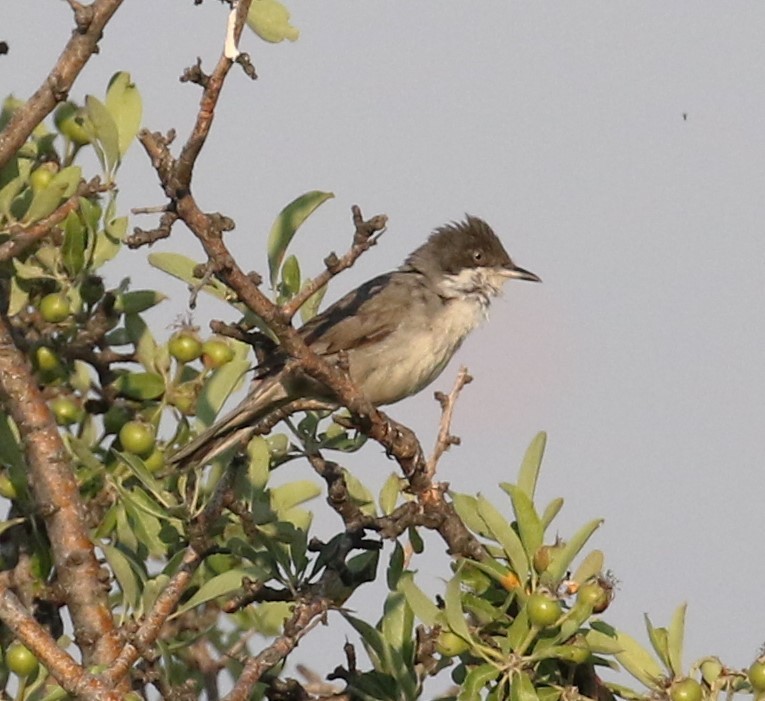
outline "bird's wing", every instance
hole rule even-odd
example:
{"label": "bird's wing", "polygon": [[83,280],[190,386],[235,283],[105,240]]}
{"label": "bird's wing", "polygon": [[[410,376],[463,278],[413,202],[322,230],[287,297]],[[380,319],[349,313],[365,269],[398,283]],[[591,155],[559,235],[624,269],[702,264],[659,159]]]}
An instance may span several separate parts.
{"label": "bird's wing", "polygon": [[316,352],[322,355],[331,355],[343,351],[350,351],[367,345],[381,342],[397,328],[402,313],[401,306],[407,302],[407,295],[402,289],[402,277],[408,274],[398,271],[379,276],[367,282],[346,295],[303,326],[300,332],[307,344]]}

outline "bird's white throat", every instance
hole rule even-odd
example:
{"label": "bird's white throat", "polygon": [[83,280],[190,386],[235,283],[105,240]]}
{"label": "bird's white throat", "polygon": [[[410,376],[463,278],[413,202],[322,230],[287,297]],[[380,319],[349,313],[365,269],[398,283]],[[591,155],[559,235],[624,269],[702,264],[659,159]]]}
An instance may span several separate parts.
{"label": "bird's white throat", "polygon": [[453,298],[469,299],[478,303],[486,316],[491,298],[501,294],[503,284],[508,280],[507,275],[493,268],[476,267],[463,269],[458,273],[445,275],[440,283],[440,292],[444,297]]}

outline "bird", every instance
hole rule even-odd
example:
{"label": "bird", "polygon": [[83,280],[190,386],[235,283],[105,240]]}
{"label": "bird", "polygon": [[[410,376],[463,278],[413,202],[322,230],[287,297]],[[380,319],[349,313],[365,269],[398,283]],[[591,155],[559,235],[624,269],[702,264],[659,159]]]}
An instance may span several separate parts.
{"label": "bird", "polygon": [[[499,295],[505,282],[511,279],[542,282],[537,275],[515,264],[490,226],[482,219],[468,214],[465,219],[436,228],[425,242],[410,254],[398,269],[378,276],[360,285],[303,325],[298,332],[311,349],[330,363],[342,362],[356,385],[374,406],[390,405],[421,391],[439,376],[470,332],[486,318],[492,299]],[[277,348],[256,370],[248,395],[234,409],[174,453],[168,460],[170,465],[205,464],[235,445],[243,447],[252,435],[255,423],[286,403],[299,398],[315,399],[339,406],[327,388],[298,369],[287,373],[285,366],[289,357]]]}

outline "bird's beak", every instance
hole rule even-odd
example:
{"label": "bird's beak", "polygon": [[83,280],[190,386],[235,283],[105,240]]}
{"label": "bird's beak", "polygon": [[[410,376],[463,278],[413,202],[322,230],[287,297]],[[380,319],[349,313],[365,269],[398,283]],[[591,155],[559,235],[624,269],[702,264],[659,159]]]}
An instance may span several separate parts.
{"label": "bird's beak", "polygon": [[511,263],[512,264],[504,269],[503,274],[510,279],[514,279],[538,282],[542,282],[541,278],[535,274]]}

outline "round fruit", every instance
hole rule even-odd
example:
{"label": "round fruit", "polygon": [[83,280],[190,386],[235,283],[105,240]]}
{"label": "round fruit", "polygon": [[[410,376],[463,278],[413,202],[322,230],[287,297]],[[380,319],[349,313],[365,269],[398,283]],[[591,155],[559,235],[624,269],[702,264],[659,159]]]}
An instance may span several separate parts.
{"label": "round fruit", "polygon": [[469,643],[458,635],[450,631],[446,630],[441,632],[436,640],[435,645],[436,650],[442,655],[446,657],[452,657],[457,656],[467,651],[470,647]]}
{"label": "round fruit", "polygon": [[701,685],[694,679],[690,678],[686,678],[673,682],[670,688],[670,697],[671,701],[700,701],[703,697],[703,691]]}
{"label": "round fruit", "polygon": [[60,396],[53,399],[49,405],[56,421],[59,425],[68,426],[79,422],[83,417],[83,412],[82,407],[69,397],[64,396]]}
{"label": "round fruit", "polygon": [[35,352],[35,362],[38,369],[42,372],[53,373],[59,371],[61,368],[61,362],[57,354],[51,349],[45,346],[39,346]]}
{"label": "round fruit", "polygon": [[125,423],[119,431],[119,439],[122,446],[125,451],[136,455],[143,458],[147,457],[153,452],[155,445],[155,436],[154,431],[150,424],[140,421],[132,420]]}
{"label": "round fruit", "polygon": [[753,689],[757,692],[765,692],[765,660],[756,660],[749,668],[747,673],[748,679]]}
{"label": "round fruit", "polygon": [[170,339],[168,343],[168,349],[171,355],[181,363],[187,363],[197,359],[202,353],[202,343],[194,333],[184,330],[175,333]]}
{"label": "round fruit", "polygon": [[68,102],[59,106],[54,115],[54,122],[56,126],[63,135],[78,146],[82,146],[90,142],[90,138],[87,131],[83,126],[84,120],[87,118],[80,108],[74,103]]}
{"label": "round fruit", "polygon": [[598,579],[594,579],[586,582],[580,587],[577,593],[577,601],[591,608],[594,613],[601,613],[607,609],[611,599],[610,590],[606,589]]}
{"label": "round fruit", "polygon": [[32,652],[20,643],[14,642],[7,648],[5,659],[8,669],[19,677],[29,677],[37,671],[39,664],[37,659]]}
{"label": "round fruit", "polygon": [[202,348],[203,362],[206,368],[216,369],[226,364],[232,360],[234,356],[234,352],[230,345],[224,340],[215,338],[211,338],[203,343]]}
{"label": "round fruit", "polygon": [[63,321],[70,315],[71,311],[70,304],[66,296],[60,293],[50,293],[41,299],[39,306],[39,310],[43,320],[49,323],[58,323]]}
{"label": "round fruit", "polygon": [[539,628],[547,628],[555,624],[562,614],[562,608],[560,602],[549,594],[537,591],[530,596],[526,605],[529,621],[535,626]]}
{"label": "round fruit", "polygon": [[55,165],[51,163],[46,163],[41,165],[32,172],[29,177],[29,182],[34,192],[38,192],[47,188],[53,178],[55,171]]}
{"label": "round fruit", "polygon": [[16,499],[18,495],[17,491],[10,478],[5,472],[0,473],[0,496],[10,500]]}

